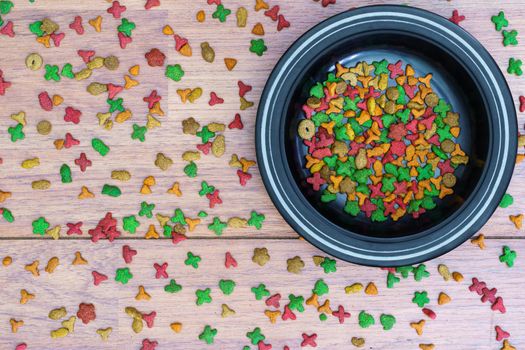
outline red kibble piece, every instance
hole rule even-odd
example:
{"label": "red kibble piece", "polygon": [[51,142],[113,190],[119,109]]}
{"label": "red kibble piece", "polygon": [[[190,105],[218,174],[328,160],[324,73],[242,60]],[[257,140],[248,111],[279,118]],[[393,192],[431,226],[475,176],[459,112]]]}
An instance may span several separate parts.
{"label": "red kibble piece", "polygon": [[0,72],[0,96],[6,95],[5,94],[6,90],[12,85],[11,82],[9,82],[5,81],[1,73],[1,69]]}
{"label": "red kibble piece", "polygon": [[80,305],[79,303],[79,308],[76,314],[79,319],[81,319],[84,324],[88,324],[89,322],[94,320],[96,319],[95,306],[92,304],[85,303],[81,303]]}
{"label": "red kibble piece", "polygon": [[289,307],[287,304],[284,309],[284,311],[282,315],[282,319],[285,321],[289,319],[294,320],[296,320],[296,316],[293,312]]}
{"label": "red kibble piece", "polygon": [[96,271],[92,271],[93,281],[94,285],[97,286],[104,281],[105,281],[109,278],[107,276]]}
{"label": "red kibble piece", "polygon": [[311,184],[314,190],[315,191],[319,191],[320,187],[320,185],[327,183],[326,182],[321,176],[319,172],[315,172],[312,177],[308,178],[307,179],[306,181]]}
{"label": "red kibble piece", "polygon": [[345,320],[345,318],[348,318],[352,315],[348,312],[345,312],[344,307],[341,305],[339,305],[338,310],[332,312],[332,315],[338,318],[340,324],[343,324]]}
{"label": "red kibble piece", "polygon": [[215,104],[220,104],[224,103],[224,99],[221,98],[217,96],[218,95],[214,92],[211,92],[210,95],[209,105],[212,106],[217,105]]}
{"label": "red kibble piece", "polygon": [[187,39],[180,36],[176,34],[174,34],[175,46],[176,51],[180,51],[184,45],[185,45],[189,42],[188,41]]}
{"label": "red kibble piece", "polygon": [[176,233],[172,233],[172,243],[174,244],[178,244],[178,243],[183,241],[187,239],[187,237],[183,234]]}
{"label": "red kibble piece", "polygon": [[65,37],[65,33],[54,33],[50,35],[50,37],[53,42],[54,46],[59,47],[61,43],[61,42],[64,38]]}
{"label": "red kibble piece", "polygon": [[476,278],[472,278],[472,285],[468,287],[471,292],[475,292],[479,295],[482,295],[483,293],[483,288],[487,287],[485,282],[481,282]]}
{"label": "red kibble piece", "polygon": [[154,67],[159,67],[164,65],[165,59],[166,57],[164,53],[158,49],[154,48],[145,54],[145,57],[149,66]]}
{"label": "red kibble piece", "polygon": [[108,97],[109,99],[113,99],[116,95],[122,91],[123,91],[124,87],[116,85],[110,83],[108,84],[107,85],[108,93]]}
{"label": "red kibble piece", "polygon": [[496,339],[497,341],[501,341],[510,337],[510,333],[509,333],[505,331],[499,326],[495,326],[496,335]]}
{"label": "red kibble piece", "polygon": [[219,190],[217,189],[212,193],[205,194],[209,201],[209,206],[210,208],[214,208],[216,204],[222,204],[223,201],[222,200],[219,196]]}
{"label": "red kibble piece", "polygon": [[382,267],[381,270],[384,270],[395,274],[396,272],[396,268],[388,267]]}
{"label": "red kibble piece", "polygon": [[207,0],[207,4],[210,5],[214,4],[218,6],[219,5],[221,4],[221,0]]}
{"label": "red kibble piece", "polygon": [[64,147],[67,149],[80,144],[80,141],[74,138],[70,133],[66,133],[64,143]]}
{"label": "red kibble piece", "polygon": [[83,224],[83,222],[79,222],[75,223],[67,223],[68,231],[65,233],[68,235],[74,235],[72,234],[78,235],[82,235],[83,233],[81,229],[81,227]]}
{"label": "red kibble piece", "polygon": [[122,248],[122,255],[125,262],[127,264],[131,263],[134,256],[137,255],[137,250],[133,250],[129,245],[124,245]]}
{"label": "red kibble piece", "polygon": [[208,155],[211,149],[212,145],[212,143],[210,142],[208,142],[204,144],[200,144],[196,145],[196,148],[203,153],[203,154]]}
{"label": "red kibble piece", "polygon": [[265,303],[267,306],[271,306],[275,308],[279,308],[280,306],[281,295],[279,294],[275,294],[266,299]]}
{"label": "red kibble piece", "polygon": [[53,108],[53,104],[52,100],[49,95],[45,90],[44,92],[42,92],[38,95],[39,103],[42,109],[46,111],[51,111]]}
{"label": "red kibble piece", "polygon": [[239,80],[238,83],[239,91],[239,95],[240,97],[244,97],[246,93],[250,92],[252,90],[252,86],[250,85],[248,85]]}
{"label": "red kibble piece", "polygon": [[415,94],[415,90],[417,89],[417,86],[411,86],[407,84],[406,83],[403,87],[407,96],[411,98],[411,99],[414,98]]}
{"label": "red kibble piece", "polygon": [[27,344],[25,343],[22,343],[18,344],[15,348],[15,350],[26,350],[27,348]]}
{"label": "red kibble piece", "polygon": [[140,350],[155,350],[155,349],[158,344],[158,342],[154,340],[144,339],[143,338],[142,345],[142,346]]}
{"label": "red kibble piece", "polygon": [[336,0],[322,0],[322,6],[325,7],[329,6],[331,4],[335,4],[336,2]]}
{"label": "red kibble piece", "polygon": [[8,21],[6,25],[0,30],[0,34],[6,35],[12,38],[12,37],[16,36],[15,35],[13,27],[13,23],[12,21]]}
{"label": "red kibble piece", "polygon": [[506,313],[506,309],[503,303],[503,299],[501,297],[497,297],[494,303],[492,304],[491,309],[494,311],[500,311],[500,313]]}
{"label": "red kibble piece", "polygon": [[285,346],[284,345],[283,350],[289,350],[291,349],[287,346]]}
{"label": "red kibble piece", "polygon": [[453,10],[452,17],[449,18],[449,20],[457,25],[466,18],[464,15],[459,15],[459,14],[458,10]]}
{"label": "red kibble piece", "polygon": [[119,32],[118,35],[119,43],[121,48],[124,49],[128,46],[127,45],[131,43],[132,42],[132,38],[130,37],[128,37],[121,32]]}
{"label": "red kibble piece", "polygon": [[86,63],[90,62],[91,58],[95,55],[95,51],[91,50],[78,50],[77,53],[83,60],[85,64]]}
{"label": "red kibble piece", "polygon": [[111,242],[122,234],[117,230],[117,220],[112,217],[112,213],[108,212],[103,219],[102,218],[94,229],[88,231],[88,234],[92,236],[92,242],[96,243],[100,239],[107,238]]}
{"label": "red kibble piece", "polygon": [[271,18],[273,21],[277,21],[278,17],[278,12],[279,14],[280,9],[279,5],[275,5],[270,9],[264,12],[264,15]]}
{"label": "red kibble piece", "polygon": [[164,278],[168,278],[168,274],[166,270],[168,266],[168,263],[166,262],[161,265],[157,264],[159,263],[154,263],[154,265],[153,265],[156,271],[155,274],[155,278],[157,279]]}
{"label": "red kibble piece", "polygon": [[148,10],[152,9],[151,8],[160,6],[160,0],[147,0],[145,5],[145,9]]}
{"label": "red kibble piece", "polygon": [[260,342],[259,340],[258,346],[258,350],[270,350],[272,349],[272,345],[270,344],[266,344],[261,340]]}
{"label": "red kibble piece", "polygon": [[303,333],[302,336],[303,340],[301,343],[301,347],[311,346],[312,347],[317,347],[316,338],[317,338],[317,334],[308,335],[305,333]]}
{"label": "red kibble piece", "polygon": [[92,161],[88,159],[85,153],[83,152],[82,151],[79,158],[75,159],[75,164],[78,165],[82,173],[86,171],[87,167],[92,166]]}
{"label": "red kibble piece", "polygon": [[435,312],[432,310],[427,308],[423,308],[422,310],[423,314],[424,314],[428,317],[433,320],[435,320],[437,316]]}
{"label": "red kibble piece", "polygon": [[84,33],[84,29],[82,23],[82,17],[80,16],[76,16],[73,22],[69,24],[69,28],[73,30],[79,35],[85,34]]}
{"label": "red kibble piece", "polygon": [[153,108],[154,105],[162,99],[162,97],[158,95],[156,90],[153,90],[148,97],[144,97],[143,100],[143,101],[148,103],[148,107],[149,109]]}
{"label": "red kibble piece", "polygon": [[283,29],[291,27],[290,26],[290,22],[286,20],[284,16],[283,15],[279,15],[278,20],[277,30],[280,31]]}
{"label": "red kibble piece", "polygon": [[242,130],[244,126],[243,125],[240,114],[237,113],[234,118],[232,122],[229,123],[228,128],[231,129],[238,129]]}
{"label": "red kibble piece", "polygon": [[398,76],[404,74],[404,72],[402,68],[401,69],[402,63],[402,61],[400,60],[394,64],[389,64],[387,67],[387,68],[390,72],[390,77],[391,79],[395,79]]}
{"label": "red kibble piece", "polygon": [[495,288],[490,289],[485,287],[485,288],[482,289],[482,294],[481,301],[484,303],[488,301],[491,303],[494,303],[496,299],[496,297],[497,289]]}
{"label": "red kibble piece", "polygon": [[112,6],[109,8],[107,10],[108,13],[112,14],[115,19],[119,19],[120,18],[122,13],[126,11],[126,6],[121,6],[119,2],[120,1],[113,1]]}
{"label": "red kibble piece", "polygon": [[152,328],[154,324],[154,320],[156,316],[156,312],[154,311],[153,311],[148,314],[142,314],[142,319],[145,321],[148,328]]}
{"label": "red kibble piece", "polygon": [[242,172],[241,170],[237,170],[237,174],[239,178],[239,182],[241,186],[246,186],[249,179],[250,180],[252,177],[253,176],[249,173]]}
{"label": "red kibble piece", "polygon": [[73,122],[71,123],[77,124],[80,122],[80,118],[82,114],[81,111],[75,109],[71,107],[67,107],[65,110],[65,112],[64,121],[69,122]]}
{"label": "red kibble piece", "polygon": [[520,104],[519,110],[521,113],[525,112],[525,96],[519,96],[519,100]]}
{"label": "red kibble piece", "polygon": [[237,262],[233,256],[232,256],[230,252],[226,252],[225,257],[225,267],[227,268],[236,267],[238,266]]}

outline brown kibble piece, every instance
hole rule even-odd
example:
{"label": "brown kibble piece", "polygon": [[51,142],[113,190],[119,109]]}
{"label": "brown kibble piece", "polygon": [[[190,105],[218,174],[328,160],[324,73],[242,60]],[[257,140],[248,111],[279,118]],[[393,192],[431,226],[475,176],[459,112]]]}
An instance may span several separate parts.
{"label": "brown kibble piece", "polygon": [[212,145],[212,152],[215,157],[221,157],[225,152],[226,147],[224,135],[219,135],[213,140]]}
{"label": "brown kibble piece", "polygon": [[25,265],[25,270],[31,272],[34,277],[38,277],[39,276],[39,272],[38,265],[39,267],[39,262],[40,261],[36,260],[31,263],[32,264]]}
{"label": "brown kibble piece", "polygon": [[118,69],[119,67],[119,61],[118,57],[112,55],[105,58],[103,63],[105,67],[109,70],[113,71]]}
{"label": "brown kibble piece", "polygon": [[262,267],[263,266],[270,260],[270,256],[268,252],[267,248],[255,248],[253,254],[252,261]]}
{"label": "brown kibble piece", "polygon": [[287,271],[291,273],[297,274],[301,273],[301,272],[305,265],[304,261],[298,256],[294,256],[296,257],[287,260]]}
{"label": "brown kibble piece", "polygon": [[345,177],[341,182],[339,188],[341,193],[344,193],[351,194],[355,192],[356,184],[355,182],[348,177]]}
{"label": "brown kibble piece", "polygon": [[222,123],[218,123],[212,122],[214,123],[209,123],[207,126],[209,131],[216,133],[217,132],[223,132],[225,129],[226,125]]}
{"label": "brown kibble piece", "polygon": [[154,164],[163,171],[165,171],[169,169],[173,164],[173,160],[162,153],[158,153],[155,160]]}
{"label": "brown kibble piece", "polygon": [[59,25],[53,21],[48,18],[44,18],[40,27],[40,29],[48,35],[50,35],[59,30]]}
{"label": "brown kibble piece", "polygon": [[442,276],[445,281],[449,281],[452,277],[448,267],[447,266],[443,264],[439,264],[438,267],[438,273]]}
{"label": "brown kibble piece", "polygon": [[471,243],[476,245],[481,249],[483,250],[486,247],[484,239],[485,238],[483,234],[479,234],[479,235],[471,239]]}
{"label": "brown kibble piece", "polygon": [[368,162],[368,159],[366,154],[366,150],[364,148],[360,148],[362,149],[359,149],[358,153],[355,159],[355,164],[357,169],[363,169],[367,166]]}
{"label": "brown kibble piece", "polygon": [[337,140],[334,142],[331,149],[332,153],[338,155],[339,157],[343,157],[347,155],[348,151],[348,146],[345,142]]}
{"label": "brown kibble piece", "polygon": [[456,176],[451,173],[447,173],[443,175],[442,181],[443,185],[449,188],[452,188],[456,183]]}
{"label": "brown kibble piece", "polygon": [[433,108],[434,107],[438,104],[439,100],[439,97],[434,93],[429,93],[426,95],[424,100],[426,105]]}
{"label": "brown kibble piece", "polygon": [[443,151],[447,153],[452,153],[455,149],[455,144],[452,140],[448,139],[447,139],[443,141],[440,146]]}
{"label": "brown kibble piece", "polygon": [[196,134],[200,127],[200,124],[192,117],[191,117],[182,121],[183,131],[184,134],[196,135]]}
{"label": "brown kibble piece", "polygon": [[447,112],[446,116],[443,120],[445,124],[449,125],[451,127],[459,126],[459,114],[457,113],[451,112]]}
{"label": "brown kibble piece", "polygon": [[107,92],[108,89],[106,84],[104,84],[96,82],[93,82],[89,84],[87,88],[87,92],[94,96]]}
{"label": "brown kibble piece", "polygon": [[243,7],[239,7],[237,10],[236,15],[237,23],[237,27],[241,28],[246,27],[247,21],[248,13],[247,9]]}
{"label": "brown kibble piece", "polygon": [[184,161],[188,161],[189,162],[199,160],[201,156],[199,152],[197,151],[187,151],[183,153],[182,158]]}
{"label": "brown kibble piece", "polygon": [[315,267],[316,266],[320,266],[320,264],[324,261],[324,257],[322,256],[316,256],[318,255],[312,257]]}
{"label": "brown kibble piece", "polygon": [[363,347],[365,344],[365,339],[361,337],[352,337],[351,340],[352,345],[359,348]]}
{"label": "brown kibble piece", "polygon": [[204,60],[209,63],[213,63],[213,62],[215,58],[215,53],[214,49],[210,46],[208,42],[204,42],[200,44],[201,48],[201,54]]}
{"label": "brown kibble piece", "polygon": [[298,133],[301,138],[304,139],[310,140],[315,134],[315,126],[314,122],[309,119],[303,119],[299,124],[298,129]]}
{"label": "brown kibble piece", "polygon": [[48,121],[47,120],[43,120],[37,123],[37,132],[41,135],[47,135],[51,132],[52,128],[52,124]]}
{"label": "brown kibble piece", "polygon": [[397,88],[393,87],[389,87],[386,91],[386,95],[389,100],[394,101],[398,99],[399,97],[399,92]]}
{"label": "brown kibble piece", "polygon": [[318,98],[313,96],[308,98],[306,104],[307,102],[308,107],[314,109],[318,108],[321,104],[321,100]]}

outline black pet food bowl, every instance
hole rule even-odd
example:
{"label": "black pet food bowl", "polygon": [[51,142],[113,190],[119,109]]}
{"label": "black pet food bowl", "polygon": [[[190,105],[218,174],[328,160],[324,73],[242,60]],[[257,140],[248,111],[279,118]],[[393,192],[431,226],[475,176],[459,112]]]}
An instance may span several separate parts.
{"label": "black pet food bowl", "polygon": [[[486,222],[497,207],[509,184],[515,162],[517,142],[517,125],[515,107],[505,78],[491,56],[479,42],[462,28],[431,12],[404,6],[371,6],[356,9],[337,15],[317,25],[301,37],[290,47],[277,64],[267,82],[258,110],[256,130],[256,145],[258,162],[265,186],[276,207],[288,223],[305,239],[322,250],[341,259],[360,264],[376,266],[397,266],[417,263],[434,258],[455,248],[476,233]],[[321,191],[314,192],[305,180],[311,175],[305,167],[306,147],[297,133],[297,125],[304,117],[302,107],[309,94],[309,90],[316,82],[326,80],[327,73],[335,71],[337,61],[351,67],[362,61],[379,61],[383,59],[394,62],[410,63],[420,77],[429,72],[433,74],[432,88],[460,114],[460,145],[469,156],[469,163],[456,171],[457,181],[453,194],[441,199],[435,208],[424,213],[416,219],[407,214],[397,221],[373,222],[361,213],[356,218],[343,212],[344,201],[320,202]]]}

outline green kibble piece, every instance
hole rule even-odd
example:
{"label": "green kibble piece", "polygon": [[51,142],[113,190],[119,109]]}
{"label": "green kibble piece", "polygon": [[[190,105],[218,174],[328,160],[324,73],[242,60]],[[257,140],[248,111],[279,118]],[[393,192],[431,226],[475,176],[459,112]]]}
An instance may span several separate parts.
{"label": "green kibble piece", "polygon": [[250,52],[254,53],[259,56],[262,56],[267,49],[267,48],[263,39],[257,39],[255,40],[251,40]]}
{"label": "green kibble piece", "polygon": [[72,178],[71,168],[67,164],[63,164],[60,169],[60,174],[62,183],[70,183],[73,181]]}
{"label": "green kibble piece", "polygon": [[13,2],[8,0],[3,0],[1,1],[0,2],[0,14],[5,15],[9,14],[11,10],[14,6]]}
{"label": "green kibble piece", "polygon": [[359,326],[362,328],[368,328],[376,323],[372,315],[365,312],[366,311],[361,311],[358,316]]}
{"label": "green kibble piece", "polygon": [[119,187],[113,185],[105,184],[103,187],[102,192],[100,193],[113,197],[119,197],[122,193]]}
{"label": "green kibble piece", "polygon": [[236,283],[232,280],[220,280],[219,283],[219,287],[221,290],[225,295],[229,295],[232,294],[236,285]]}
{"label": "green kibble piece", "polygon": [[326,321],[328,317],[327,316],[327,315],[323,313],[322,312],[319,316],[320,321]]}
{"label": "green kibble piece", "polygon": [[507,193],[502,197],[502,198],[499,205],[502,208],[506,208],[513,204],[514,202],[513,196]]}
{"label": "green kibble piece", "polygon": [[166,67],[165,76],[170,79],[177,82],[181,80],[185,73],[181,66],[178,64],[174,65],[167,65]]}
{"label": "green kibble piece", "polygon": [[94,150],[98,152],[101,156],[105,156],[109,153],[110,149],[101,139],[97,138],[93,138],[92,141],[92,146]]}
{"label": "green kibble piece", "polygon": [[206,212],[201,210],[197,215],[202,218],[207,217],[208,215]]}
{"label": "green kibble piece", "polygon": [[6,208],[0,208],[0,211],[4,220],[10,223],[14,222],[14,217],[11,211]]}
{"label": "green kibble piece", "polygon": [[39,37],[43,36],[44,35],[44,31],[41,30],[42,21],[36,21],[30,24],[29,25],[29,29],[31,32]]}
{"label": "green kibble piece", "polygon": [[184,172],[188,177],[193,178],[197,176],[197,164],[192,161],[189,164],[184,167]]}
{"label": "green kibble piece", "polygon": [[383,327],[384,330],[386,331],[391,330],[394,326],[396,322],[396,318],[392,315],[382,314],[380,317],[380,322]]}
{"label": "green kibble piece", "polygon": [[74,79],[75,75],[73,72],[73,68],[71,64],[70,63],[66,63],[63,67],[60,74],[65,77],[66,77],[70,79]]}

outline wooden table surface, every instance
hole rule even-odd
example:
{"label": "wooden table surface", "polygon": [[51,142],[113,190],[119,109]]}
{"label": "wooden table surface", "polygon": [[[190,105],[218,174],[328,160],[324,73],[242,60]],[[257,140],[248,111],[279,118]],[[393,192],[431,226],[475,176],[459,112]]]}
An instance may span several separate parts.
{"label": "wooden table surface", "polygon": [[[337,273],[325,274],[311,257],[324,254],[299,238],[274,209],[256,168],[249,170],[253,176],[246,187],[240,187],[235,169],[228,166],[231,154],[255,160],[254,129],[257,103],[271,68],[292,42],[317,22],[354,6],[396,2],[390,1],[340,1],[325,8],[312,0],[269,1],[270,6],[278,5],[292,27],[277,32],[275,22],[254,9],[255,0],[223,0],[232,13],[224,24],[211,17],[216,5],[207,6],[206,1],[161,0],[161,6],[144,11],[145,0],[121,0],[127,9],[123,16],[136,23],[132,43],[124,50],[119,47],[116,28],[121,22],[105,11],[112,3],[101,0],[75,1],[15,0],[15,7],[3,20],[14,22],[15,38],[0,35],[0,71],[12,85],[0,99],[0,191],[12,192],[12,196],[0,204],[12,211],[16,219],[12,224],[0,221],[0,258],[12,256],[13,264],[0,268],[0,349],[13,349],[17,344],[26,342],[29,349],[139,349],[144,338],[158,341],[158,349],[241,349],[250,343],[245,334],[258,326],[275,349],[301,349],[302,334],[317,334],[317,349],[353,348],[351,337],[365,337],[367,349],[418,349],[419,344],[435,344],[436,349],[499,349],[504,345],[494,337],[496,324],[511,333],[510,344],[519,349],[525,347],[525,301],[521,288],[525,272],[522,255],[525,251],[524,229],[518,230],[508,218],[524,212],[524,165],[517,165],[509,191],[515,198],[510,208],[498,209],[482,231],[488,248],[482,250],[468,242],[452,252],[426,264],[432,276],[417,283],[410,277],[387,290],[386,271],[337,261]],[[522,1],[431,1],[406,1],[450,18],[454,8],[467,18],[460,24],[480,40],[505,71],[510,57],[525,59],[524,45],[503,47],[501,33],[496,31],[489,18],[504,9],[511,28],[525,34],[525,8]],[[211,214],[176,247],[167,239],[147,240],[143,237],[151,223],[161,232],[158,220],[142,218],[136,234],[125,233],[114,242],[91,243],[88,233],[107,212],[112,212],[121,229],[122,217],[138,213],[142,200],[156,205],[154,212],[171,216],[175,208],[181,208],[187,217],[195,218],[202,208]],[[293,321],[270,322],[263,312],[270,307],[255,299],[250,289],[263,282],[272,294],[281,293],[281,312],[291,293],[309,298],[315,282],[322,278],[330,286],[330,307],[341,305],[352,314],[343,325],[333,316],[322,322],[316,309],[310,306]],[[198,161],[198,178],[184,176],[182,152],[194,150],[200,139],[182,133],[181,120],[192,116],[203,125],[212,122],[229,123],[237,112],[242,115],[244,130],[225,130],[226,150],[224,157],[204,156]],[[25,68],[25,57],[34,51],[42,55],[45,64],[72,64],[75,72],[85,66],[76,50],[95,50],[97,56],[117,55],[121,66],[114,72],[99,68],[87,81],[66,80],[45,82],[43,68],[35,72]],[[133,117],[108,131],[99,126],[96,114],[107,111],[106,95],[92,96],[85,91],[89,81],[123,85],[130,66],[140,64],[139,85],[120,94]],[[50,309],[65,306],[69,317],[77,312],[79,303],[94,303],[97,319],[84,326],[78,319],[74,333],[60,339],[52,339],[49,332],[62,326],[47,317]],[[145,143],[131,140],[132,124],[145,125],[148,108],[142,98],[157,89],[165,115],[159,118],[162,126],[148,131]],[[248,217],[253,209],[267,216],[262,228],[227,229],[220,238],[206,228],[212,218]],[[27,29],[30,23],[47,17],[58,23],[66,35],[59,48],[44,48]],[[504,315],[494,311],[467,289],[473,276],[498,289],[508,311]],[[186,74],[177,84],[164,78],[164,67],[149,67],[143,55],[154,47],[166,53],[166,64],[181,64]],[[131,328],[131,319],[123,310],[130,305],[143,312],[157,311],[154,327],[135,334]],[[59,241],[32,234],[31,222],[42,215],[52,226],[62,227]],[[174,39],[161,33],[167,23],[192,45],[193,57],[184,57],[174,50]],[[264,26],[267,51],[261,58],[249,52],[249,40],[259,38],[250,32],[258,21]],[[170,280],[156,279],[153,264],[167,262],[169,276],[184,287],[178,294],[168,294],[162,289]],[[6,129],[17,124],[9,117],[21,111],[26,113],[25,139],[12,144]],[[202,179],[219,189],[223,204],[209,210],[207,199],[198,195]],[[437,319],[429,320],[411,300],[415,291],[427,291]],[[42,91],[63,96],[64,103],[47,113],[40,108],[37,96]],[[345,294],[345,285],[375,282],[379,295]],[[202,87],[204,94],[195,104],[182,104],[176,89]],[[245,98],[256,103],[253,108],[239,111],[238,80],[254,86]],[[439,263],[465,275],[463,282],[445,282],[436,269]],[[52,143],[69,132],[81,142],[78,146],[58,151]],[[519,254],[512,269],[497,260],[505,244]],[[251,262],[254,248],[267,247],[271,258],[263,268]],[[518,96],[525,94],[524,79],[506,74],[518,107]],[[115,269],[128,266],[135,277],[126,285],[114,282]],[[83,112],[79,125],[63,122],[64,110],[68,105]],[[300,255],[306,266],[300,274],[287,273],[286,260]],[[213,303],[195,306],[195,289],[211,288]],[[218,330],[214,345],[207,345],[197,338],[207,324]],[[217,54],[212,65],[200,57],[200,42],[208,41]],[[103,158],[90,147],[93,136],[103,139],[112,150]],[[358,313],[364,310],[374,316],[377,324],[365,330],[358,325]],[[174,160],[173,166],[164,172],[153,164],[159,151]],[[217,285],[220,279],[233,279],[237,286],[232,296],[224,296]],[[123,193],[119,199],[100,195],[103,184],[117,184]],[[237,28],[234,13],[241,5],[249,11],[247,27]],[[62,185],[58,171],[63,163],[71,165],[74,182]],[[398,321],[392,330],[384,331],[379,323],[380,314],[393,314]],[[128,183],[111,180],[111,170],[126,169],[133,175]],[[47,137],[36,133],[36,124],[44,118],[52,122],[53,130]],[[84,151],[93,164],[83,174],[73,161]],[[80,36],[67,27],[78,14],[83,17],[85,34]],[[66,223],[83,222],[83,236],[66,236]],[[139,194],[143,179],[153,175],[157,181],[150,195]],[[139,251],[130,265],[122,260],[122,248],[126,244]],[[188,251],[202,257],[198,270],[183,264]],[[34,191],[31,182],[47,178],[52,184],[50,190]],[[34,277],[23,268],[35,260],[40,262],[40,277]],[[426,319],[425,332],[419,337],[408,323]],[[94,287],[91,271],[105,273],[110,280]],[[38,157],[41,165],[30,170],[20,167],[22,160]],[[52,275],[43,271],[51,257],[58,257],[60,264]],[[227,250],[236,258],[239,267],[228,269],[223,266]],[[76,199],[83,185],[95,193],[95,198],[83,200]],[[97,34],[87,21],[102,15],[102,31]],[[208,103],[211,90],[224,99],[224,103],[210,107]],[[151,295],[150,301],[135,301],[139,285]],[[448,305],[437,305],[438,293],[445,292],[453,299]],[[221,317],[221,304],[228,304],[237,314],[226,318]],[[104,343],[95,330],[110,327],[114,330]],[[165,193],[177,181],[184,195],[180,197]],[[89,262],[85,265],[71,265],[77,250]],[[19,303],[22,288],[36,296],[25,304]],[[223,58],[237,58],[238,64],[231,72],[226,69]],[[24,320],[24,325],[13,334],[9,319]],[[206,14],[205,23],[198,23],[194,17],[201,8]],[[179,334],[170,329],[172,321],[184,324]],[[525,114],[518,114],[519,131],[523,132]]]}

